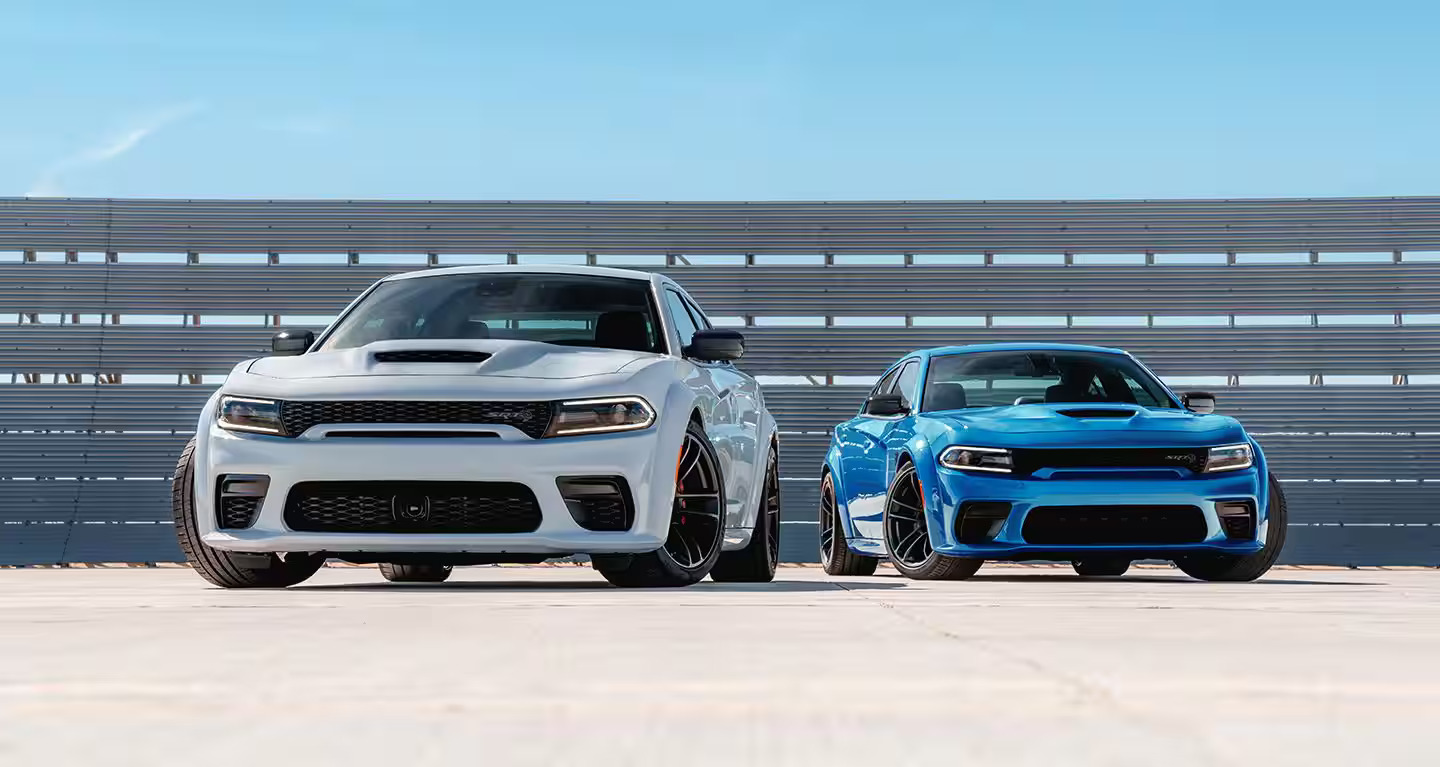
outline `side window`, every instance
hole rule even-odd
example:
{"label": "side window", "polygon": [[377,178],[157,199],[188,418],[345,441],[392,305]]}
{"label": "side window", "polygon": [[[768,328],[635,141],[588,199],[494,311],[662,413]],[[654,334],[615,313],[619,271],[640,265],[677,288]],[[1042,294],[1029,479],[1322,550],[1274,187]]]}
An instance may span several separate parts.
{"label": "side window", "polygon": [[693,301],[682,296],[686,305],[689,309],[693,319],[695,320],[699,328],[704,329],[710,329],[712,325],[706,316]]}
{"label": "side window", "polygon": [[880,379],[872,390],[870,396],[889,392],[899,373],[898,367]]}
{"label": "side window", "polygon": [[913,406],[916,399],[916,381],[919,369],[919,362],[912,360],[901,367],[892,392],[901,394],[907,404]]}
{"label": "side window", "polygon": [[667,308],[676,329],[681,349],[676,350],[677,354],[683,353],[683,349],[691,344],[697,328],[687,309],[681,296],[673,290],[664,290]]}

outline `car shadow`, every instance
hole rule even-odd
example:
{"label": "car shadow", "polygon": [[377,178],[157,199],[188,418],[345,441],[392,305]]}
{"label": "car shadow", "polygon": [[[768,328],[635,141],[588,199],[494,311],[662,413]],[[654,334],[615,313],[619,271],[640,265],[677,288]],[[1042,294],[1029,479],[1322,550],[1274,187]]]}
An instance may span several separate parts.
{"label": "car shadow", "polygon": [[[1021,583],[1048,582],[1061,582],[1095,584],[1114,584],[1120,587],[1127,583],[1153,583],[1207,585],[1206,582],[1179,573],[1167,575],[1148,575],[1128,574],[1116,577],[1095,577],[1083,578],[1074,574],[1057,573],[1053,574],[987,574],[982,572],[967,580]],[[1375,583],[1340,581],[1327,581],[1263,577],[1251,583],[1258,585],[1327,586],[1359,587],[1381,585]],[[898,573],[892,576],[880,576],[903,578]]]}
{"label": "car shadow", "polygon": [[735,592],[770,593],[785,593],[857,590],[889,590],[905,588],[906,582],[843,581],[776,581],[768,583],[717,583],[708,581],[682,588],[621,589],[603,581],[504,581],[463,580],[438,583],[396,583],[384,582],[304,584],[291,587],[293,591],[385,591],[404,590],[408,592],[511,591],[581,592],[613,590],[630,591],[726,593]]}

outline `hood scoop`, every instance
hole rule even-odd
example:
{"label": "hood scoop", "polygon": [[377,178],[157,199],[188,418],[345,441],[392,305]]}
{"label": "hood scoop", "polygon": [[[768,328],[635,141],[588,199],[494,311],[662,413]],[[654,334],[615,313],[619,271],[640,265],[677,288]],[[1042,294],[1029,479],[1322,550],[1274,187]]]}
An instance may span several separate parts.
{"label": "hood scoop", "polygon": [[1126,409],[1104,408],[1076,408],[1056,411],[1063,415],[1075,418],[1130,418],[1136,415],[1138,411]]}
{"label": "hood scoop", "polygon": [[489,359],[492,355],[486,352],[463,350],[426,349],[378,351],[373,354],[373,359],[377,363],[480,363]]}

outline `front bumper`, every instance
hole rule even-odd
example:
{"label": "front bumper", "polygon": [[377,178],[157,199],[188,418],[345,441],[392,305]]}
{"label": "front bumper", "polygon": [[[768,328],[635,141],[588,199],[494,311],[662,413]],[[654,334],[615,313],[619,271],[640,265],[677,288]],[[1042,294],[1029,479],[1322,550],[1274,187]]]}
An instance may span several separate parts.
{"label": "front bumper", "polygon": [[[285,552],[300,551],[518,554],[641,553],[659,549],[667,536],[673,495],[673,450],[659,450],[666,436],[658,426],[644,431],[539,440],[508,432],[498,439],[325,438],[323,428],[298,438],[238,434],[211,426],[197,451],[194,496],[197,521],[204,543],[218,549],[251,552]],[[542,519],[535,532],[502,534],[358,532],[297,532],[285,526],[285,501],[291,487],[303,481],[412,481],[519,482],[529,487],[538,501]],[[621,476],[628,484],[634,507],[634,521],[628,531],[601,532],[586,530],[569,513],[555,481],[562,476]],[[224,474],[268,475],[269,487],[252,526],[246,529],[218,529],[215,510],[216,482]]]}
{"label": "front bumper", "polygon": [[[924,484],[934,547],[945,555],[991,559],[1069,559],[1079,556],[1111,553],[1136,558],[1170,558],[1189,552],[1211,552],[1244,555],[1261,550],[1266,533],[1266,487],[1257,468],[1215,474],[1136,479],[1131,477],[1101,478],[1102,472],[1091,472],[1087,479],[1021,479],[938,468],[933,481]],[[1202,511],[1205,525],[1203,540],[1186,543],[1037,544],[1027,541],[1023,534],[1030,510],[1049,506],[1072,507],[1116,507],[1120,514],[1125,506],[1196,506]],[[977,501],[1010,503],[1010,510],[993,539],[983,543],[961,543],[956,526],[962,503]],[[1227,536],[1215,507],[1220,501],[1249,501],[1255,510],[1255,535],[1240,540]]]}

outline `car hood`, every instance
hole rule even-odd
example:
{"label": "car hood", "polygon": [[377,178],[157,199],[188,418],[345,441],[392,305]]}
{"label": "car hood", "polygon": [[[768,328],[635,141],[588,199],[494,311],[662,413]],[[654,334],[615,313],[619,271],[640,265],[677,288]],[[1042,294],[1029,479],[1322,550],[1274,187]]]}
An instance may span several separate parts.
{"label": "car hood", "polygon": [[[542,379],[572,379],[615,374],[649,360],[659,360],[661,355],[632,351],[562,346],[530,341],[481,339],[477,340],[402,340],[377,342],[356,348],[316,352],[286,357],[268,357],[254,360],[245,371],[250,375],[278,379],[307,379],[361,376],[467,376]],[[386,352],[465,352],[491,355],[479,362],[388,362],[376,358]]]}
{"label": "car hood", "polygon": [[1242,426],[1233,418],[1212,414],[1204,415],[1177,409],[1151,409],[1138,406],[1107,403],[1026,405],[933,412],[922,416],[948,428],[956,442],[1001,447],[1083,446],[1124,447],[1189,447],[1244,442],[1247,438]]}

